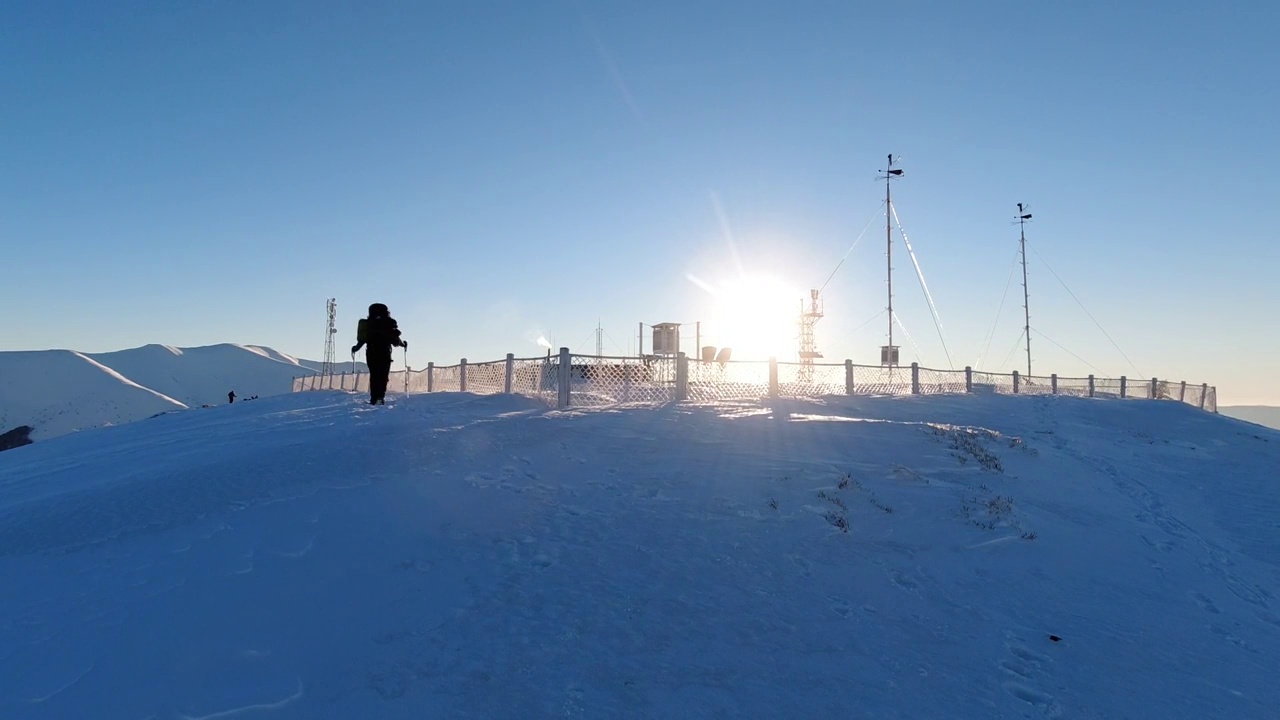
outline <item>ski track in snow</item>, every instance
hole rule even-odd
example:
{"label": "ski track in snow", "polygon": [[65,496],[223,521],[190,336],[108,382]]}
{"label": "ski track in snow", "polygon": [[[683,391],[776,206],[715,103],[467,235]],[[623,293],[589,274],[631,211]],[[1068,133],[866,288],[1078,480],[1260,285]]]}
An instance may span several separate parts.
{"label": "ski track in snow", "polygon": [[1280,701],[1271,670],[1280,649],[1274,528],[1245,520],[1280,507],[1280,492],[1265,479],[1278,459],[1272,443],[1233,446],[1237,424],[1173,404],[1050,398],[877,398],[550,411],[527,399],[454,394],[399,398],[380,408],[335,392],[264,398],[237,424],[191,421],[189,432],[150,448],[141,425],[102,430],[85,474],[47,443],[0,455],[0,575],[23,580],[0,588],[0,717],[310,718],[531,717],[1265,717]]}

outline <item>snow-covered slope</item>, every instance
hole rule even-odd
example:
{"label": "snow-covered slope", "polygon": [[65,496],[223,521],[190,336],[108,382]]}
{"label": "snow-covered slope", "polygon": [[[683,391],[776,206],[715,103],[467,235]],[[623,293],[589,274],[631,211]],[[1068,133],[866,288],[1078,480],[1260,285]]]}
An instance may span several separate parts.
{"label": "snow-covered slope", "polygon": [[[20,425],[33,425],[38,441],[85,428],[124,423],[146,418],[159,412],[209,404],[226,404],[229,390],[242,399],[291,392],[292,378],[316,373],[321,363],[293,358],[268,347],[228,344],[189,348],[153,344],[120,351],[90,354],[61,350],[18,352],[0,352],[0,433]],[[366,369],[358,362],[356,369]]]}
{"label": "snow-covered slope", "polygon": [[1063,397],[932,396],[551,412],[521,397],[448,394],[401,397],[381,408],[338,393],[299,393],[75,434],[0,455],[0,718],[99,718],[1274,718],[1280,697],[1274,669],[1280,662],[1280,483],[1280,434],[1172,402],[1122,402]]}
{"label": "snow-covered slope", "polygon": [[[243,345],[242,347],[261,354],[271,359],[298,366],[308,371],[319,372],[324,363],[320,362],[296,358],[269,347],[253,345]],[[353,367],[351,362],[339,363],[338,371],[351,371]],[[359,370],[365,367],[362,363],[357,363],[354,369]]]}
{"label": "snow-covered slope", "polygon": [[254,395],[265,396],[290,392],[293,377],[312,374],[314,370],[289,357],[268,348],[227,344],[190,348],[178,348],[154,344],[141,347],[89,356],[138,383],[192,405],[226,403],[228,391],[234,391],[241,399]]}
{"label": "snow-covered slope", "polygon": [[185,409],[186,405],[176,399],[142,386],[99,362],[83,354],[65,350],[23,352],[0,352],[0,431],[23,425],[33,426],[35,439],[48,438],[86,428],[130,422],[164,412]]}

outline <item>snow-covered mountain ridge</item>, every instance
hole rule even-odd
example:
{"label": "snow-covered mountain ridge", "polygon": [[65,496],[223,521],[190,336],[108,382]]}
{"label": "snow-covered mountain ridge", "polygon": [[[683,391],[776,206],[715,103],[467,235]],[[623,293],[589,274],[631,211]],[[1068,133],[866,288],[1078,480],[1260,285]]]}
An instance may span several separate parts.
{"label": "snow-covered mountain ridge", "polygon": [[290,392],[292,377],[314,374],[321,364],[297,359],[263,346],[225,344],[188,348],[153,344],[109,353],[83,353],[67,350],[0,352],[0,432],[25,424],[34,427],[33,439],[42,440],[86,428],[122,424],[165,412],[228,402],[228,393],[234,391],[239,398],[261,397]]}

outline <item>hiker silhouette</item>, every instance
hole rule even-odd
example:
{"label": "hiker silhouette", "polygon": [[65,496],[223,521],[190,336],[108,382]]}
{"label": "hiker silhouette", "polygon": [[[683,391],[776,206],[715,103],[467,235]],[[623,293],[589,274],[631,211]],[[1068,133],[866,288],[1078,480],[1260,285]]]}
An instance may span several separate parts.
{"label": "hiker silhouette", "polygon": [[407,342],[403,340],[396,320],[392,318],[386,305],[381,303],[374,303],[369,306],[368,317],[360,319],[357,328],[357,344],[350,349],[353,355],[363,347],[366,348],[366,362],[370,372],[370,404],[385,404],[385,397],[392,358],[392,348],[397,346],[407,348]]}

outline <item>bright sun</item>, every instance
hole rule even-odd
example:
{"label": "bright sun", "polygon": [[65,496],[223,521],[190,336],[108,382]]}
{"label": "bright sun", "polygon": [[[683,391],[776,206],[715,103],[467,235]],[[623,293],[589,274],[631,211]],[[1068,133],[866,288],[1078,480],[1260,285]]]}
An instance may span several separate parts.
{"label": "bright sun", "polygon": [[731,347],[733,360],[759,360],[774,356],[781,360],[794,360],[797,352],[798,324],[802,294],[775,278],[764,276],[745,276],[707,288],[715,298],[709,336],[723,347]]}

